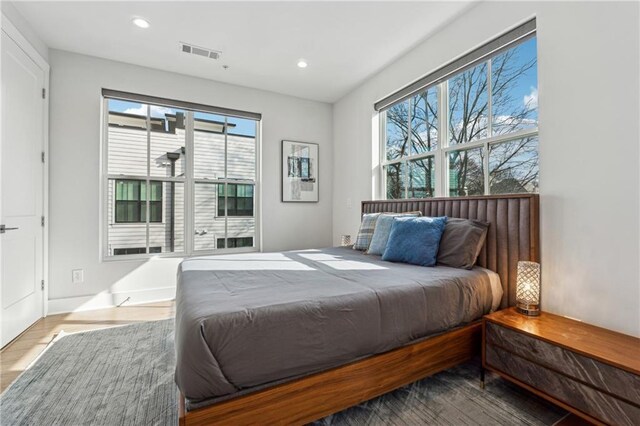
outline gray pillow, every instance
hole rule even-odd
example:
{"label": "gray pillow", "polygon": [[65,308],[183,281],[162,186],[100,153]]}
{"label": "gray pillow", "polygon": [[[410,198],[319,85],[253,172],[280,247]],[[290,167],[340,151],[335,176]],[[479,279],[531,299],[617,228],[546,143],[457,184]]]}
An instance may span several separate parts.
{"label": "gray pillow", "polygon": [[362,215],[362,220],[359,231],[357,235],[355,243],[353,247],[354,250],[358,250],[365,251],[369,248],[370,243],[373,236],[377,220],[381,213],[371,213]]}
{"label": "gray pillow", "polygon": [[437,263],[441,265],[465,269],[472,269],[475,263],[484,243],[489,225],[488,223],[474,220],[455,218],[449,218],[442,236],[437,256]]}

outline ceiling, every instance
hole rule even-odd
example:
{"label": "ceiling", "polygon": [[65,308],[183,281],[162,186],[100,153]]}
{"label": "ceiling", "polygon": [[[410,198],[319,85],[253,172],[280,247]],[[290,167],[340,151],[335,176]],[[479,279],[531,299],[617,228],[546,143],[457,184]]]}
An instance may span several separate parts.
{"label": "ceiling", "polygon": [[[425,38],[440,26],[469,7],[472,1],[404,2],[391,1],[381,2],[141,2],[92,1],[70,2],[46,1],[42,2],[14,2],[15,6],[49,47],[250,87],[326,102],[334,102]],[[182,42],[222,51],[221,59],[217,60],[181,53],[178,42]],[[152,25],[146,30],[134,26],[131,21],[133,17],[144,17]],[[295,66],[301,57],[310,64],[305,70]]]}

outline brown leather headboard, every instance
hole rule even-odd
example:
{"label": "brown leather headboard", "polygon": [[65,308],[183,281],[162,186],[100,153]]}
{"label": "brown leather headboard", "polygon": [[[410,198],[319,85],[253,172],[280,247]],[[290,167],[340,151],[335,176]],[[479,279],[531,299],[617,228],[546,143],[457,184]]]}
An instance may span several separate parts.
{"label": "brown leather headboard", "polygon": [[535,194],[516,194],[508,195],[418,199],[362,201],[362,213],[421,211],[424,216],[443,216],[481,220],[490,223],[487,239],[478,259],[478,264],[499,274],[504,292],[500,308],[515,305],[516,289],[516,269],[518,260],[539,261],[539,196]]}

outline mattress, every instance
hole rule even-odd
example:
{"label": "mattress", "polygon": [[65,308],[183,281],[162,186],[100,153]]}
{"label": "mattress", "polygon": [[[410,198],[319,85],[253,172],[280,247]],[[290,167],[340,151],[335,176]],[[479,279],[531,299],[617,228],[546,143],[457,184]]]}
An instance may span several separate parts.
{"label": "mattress", "polygon": [[212,400],[345,364],[360,358],[390,350],[477,319],[498,306],[502,292],[497,274],[479,267],[467,270],[438,266],[433,268],[381,261],[380,256],[372,256],[347,248],[336,247],[326,249],[210,256],[184,260],[179,267],[176,301],[176,382],[190,404]]}

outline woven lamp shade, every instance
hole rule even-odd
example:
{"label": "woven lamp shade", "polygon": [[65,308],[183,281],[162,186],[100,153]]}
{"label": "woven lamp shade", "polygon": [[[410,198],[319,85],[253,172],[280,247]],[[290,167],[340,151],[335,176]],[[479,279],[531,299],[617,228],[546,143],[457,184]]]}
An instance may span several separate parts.
{"label": "woven lamp shade", "polygon": [[527,315],[539,315],[540,293],[540,280],[541,276],[539,263],[526,261],[519,261],[517,265],[517,278],[516,299],[518,311]]}

